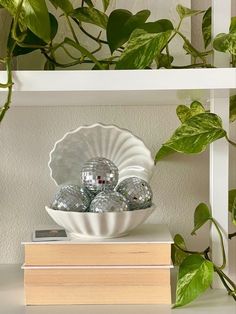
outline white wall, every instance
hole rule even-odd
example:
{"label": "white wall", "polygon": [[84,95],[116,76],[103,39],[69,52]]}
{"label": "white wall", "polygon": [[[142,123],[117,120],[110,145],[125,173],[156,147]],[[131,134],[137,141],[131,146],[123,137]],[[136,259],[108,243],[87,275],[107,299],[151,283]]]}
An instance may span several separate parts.
{"label": "white wall", "polygon": [[[29,237],[32,230],[37,227],[53,223],[44,210],[45,204],[49,203],[56,188],[54,184],[50,179],[47,165],[49,152],[52,148],[55,141],[62,137],[64,133],[81,125],[93,123],[98,121],[109,124],[115,124],[121,127],[127,128],[140,137],[152,151],[153,156],[163,142],[167,139],[178,124],[175,113],[175,106],[141,106],[136,108],[129,106],[116,107],[108,106],[101,107],[89,106],[72,107],[65,104],[67,106],[49,107],[16,107],[12,106],[7,115],[4,122],[1,126],[0,147],[0,158],[1,162],[0,173],[0,206],[1,210],[0,221],[0,263],[11,263],[22,262],[23,257],[20,242]],[[192,246],[196,242],[196,238],[189,237],[193,222],[193,212],[198,202],[208,202],[208,152],[204,154],[190,157],[182,156],[173,156],[157,165],[151,183],[154,193],[154,200],[158,207],[156,213],[149,221],[160,223],[167,223],[172,233],[181,233],[185,235]],[[206,229],[201,232],[200,237],[201,243],[197,246],[204,246],[203,241],[208,241],[208,234]],[[235,173],[236,165],[235,151],[231,169]],[[236,182],[235,174],[231,183]],[[233,131],[235,135],[235,126]]]}

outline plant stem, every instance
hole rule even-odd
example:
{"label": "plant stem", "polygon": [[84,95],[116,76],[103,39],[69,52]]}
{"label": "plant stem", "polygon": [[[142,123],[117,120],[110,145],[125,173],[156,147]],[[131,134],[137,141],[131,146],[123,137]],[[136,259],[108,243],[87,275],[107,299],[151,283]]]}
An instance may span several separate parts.
{"label": "plant stem", "polygon": [[[214,270],[218,275],[220,278],[220,279],[228,292],[229,296],[230,294],[236,301],[236,286],[234,282],[221,270],[213,263],[214,269]],[[211,260],[206,252],[205,257],[206,259],[210,261],[212,261]],[[228,286],[227,281],[233,289],[233,290]]]}
{"label": "plant stem", "polygon": [[168,68],[171,68],[171,63],[169,49],[168,43],[166,46],[166,52],[168,60]]}
{"label": "plant stem", "polygon": [[78,58],[75,57],[67,50],[68,49],[63,46],[65,45],[61,45],[61,47],[66,54],[72,59],[76,61],[80,58]]}
{"label": "plant stem", "polygon": [[214,218],[213,217],[209,220],[211,220],[215,227],[218,233],[220,240],[221,247],[222,251],[222,260],[223,258],[222,265],[219,267],[218,267],[220,270],[225,268],[226,264],[226,257],[224,245],[222,233],[218,225],[218,224]]}
{"label": "plant stem", "polygon": [[231,294],[232,291],[226,282],[223,276],[222,277],[220,273],[219,273],[215,267],[214,266],[214,270],[218,275],[223,284],[226,289],[229,295],[230,294]]}
{"label": "plant stem", "polygon": [[232,141],[229,139],[227,134],[226,133],[225,137],[228,142],[235,147],[236,147],[236,143]]}
{"label": "plant stem", "polygon": [[10,107],[12,92],[13,83],[12,78],[12,71],[11,67],[12,57],[10,53],[9,55],[6,59],[6,68],[8,75],[8,92],[6,101],[4,105],[0,110],[0,122],[2,121],[7,111]]}
{"label": "plant stem", "polygon": [[230,240],[234,237],[236,236],[236,232],[229,234],[228,237]]}
{"label": "plant stem", "polygon": [[102,48],[102,44],[98,42],[99,46],[99,47],[90,53],[94,54],[101,50]]}
{"label": "plant stem", "polygon": [[63,49],[64,52],[72,59],[77,61],[81,58],[80,57],[76,57],[71,54],[67,49],[68,48],[64,47],[65,43],[63,42],[60,43],[55,45],[50,48],[49,52],[54,56],[54,54],[59,48]]}
{"label": "plant stem", "polygon": [[236,67],[236,55],[233,55],[232,53],[231,57],[232,55],[231,59],[232,57],[232,61],[231,64],[232,62],[232,67]]}
{"label": "plant stem", "polygon": [[[179,30],[182,23],[183,19],[180,19],[179,23],[175,29],[173,34],[172,35],[169,39],[167,43],[167,45],[171,42],[171,41],[176,35]],[[166,46],[164,46],[162,50],[159,52],[162,52],[165,48]]]}
{"label": "plant stem", "polygon": [[28,44],[21,42],[17,41],[17,45],[23,48],[27,48],[38,49],[44,49],[46,48],[46,44],[44,45],[34,45]]}
{"label": "plant stem", "polygon": [[71,23],[69,18],[66,14],[66,18],[70,29],[73,37],[75,41],[75,42],[79,44],[79,42],[76,35]]}
{"label": "plant stem", "polygon": [[232,288],[234,293],[236,293],[236,285],[223,271],[218,267],[214,265],[214,267],[217,273],[223,277],[230,285]]}
{"label": "plant stem", "polygon": [[197,252],[199,251],[192,251],[181,248],[178,244],[174,243],[174,247],[175,246],[180,250],[185,253],[192,254],[198,254],[203,255],[207,254],[210,250],[210,247],[208,247],[203,251]]}
{"label": "plant stem", "polygon": [[[56,66],[58,67],[65,68],[77,65],[83,63],[92,63],[94,64],[95,62],[91,60],[79,60],[74,62],[63,64],[58,62],[49,56],[46,52],[42,50],[41,52],[45,57],[48,60]],[[105,64],[113,64],[117,63],[113,61],[108,59],[109,60],[101,60],[99,61]]]}
{"label": "plant stem", "polygon": [[[97,42],[98,42],[98,39],[94,36],[86,31],[82,26],[80,22],[75,18],[72,18],[73,20],[78,26],[82,32],[90,38]],[[100,43],[107,44],[108,46],[108,42],[104,40],[99,39]]]}
{"label": "plant stem", "polygon": [[196,48],[194,47],[193,46],[190,42],[182,33],[177,30],[178,31],[176,31],[179,36],[183,39],[187,46],[191,47],[192,51],[194,51],[197,56],[201,59],[204,64],[206,64],[206,60]]}
{"label": "plant stem", "polygon": [[47,54],[46,51],[42,50],[41,51],[43,55],[44,55],[46,59],[53,63],[55,66],[63,68],[71,67],[82,63],[82,62],[83,61],[79,60],[72,62],[64,64],[60,63],[56,61]]}
{"label": "plant stem", "polygon": [[17,29],[18,21],[20,17],[21,10],[23,3],[24,0],[21,0],[17,8],[17,10],[15,16],[13,20],[12,31],[11,29],[12,37],[16,42],[22,42],[24,39],[26,35],[26,32],[21,33],[20,36],[17,34]]}
{"label": "plant stem", "polygon": [[9,84],[9,80],[7,83],[0,83],[0,88],[6,88],[10,87],[12,83],[10,82]]}
{"label": "plant stem", "polygon": [[192,64],[184,66],[172,66],[173,69],[177,69],[190,68],[214,68],[214,66],[210,64],[200,63],[194,63],[196,64]]}

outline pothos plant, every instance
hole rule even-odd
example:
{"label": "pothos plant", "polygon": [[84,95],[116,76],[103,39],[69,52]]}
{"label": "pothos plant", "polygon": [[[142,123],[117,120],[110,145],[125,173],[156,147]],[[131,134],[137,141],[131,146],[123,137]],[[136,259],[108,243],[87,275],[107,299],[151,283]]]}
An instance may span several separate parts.
{"label": "pothos plant", "polygon": [[[206,204],[202,203],[197,206],[194,215],[194,226],[192,235],[206,223],[210,222],[217,231],[219,236],[222,252],[222,265],[216,265],[212,260],[210,256],[210,247],[205,248],[203,251],[195,251],[187,249],[185,243],[184,238],[179,234],[175,235],[174,239],[174,243],[172,247],[172,259],[174,264],[179,266],[179,271],[177,283],[176,298],[176,303],[173,307],[179,307],[189,303],[211,286],[213,278],[213,273],[216,272],[223,284],[229,294],[236,300],[236,284],[225,274],[223,270],[226,265],[226,257],[222,233],[219,225],[212,215],[209,208]],[[230,140],[226,132],[223,128],[221,118],[217,115],[206,110],[200,102],[194,100],[189,107],[185,105],[178,105],[176,112],[181,124],[174,132],[170,139],[164,143],[156,155],[156,163],[169,155],[174,153],[191,154],[201,153],[206,150],[207,146],[211,143],[221,138],[225,138],[230,144],[236,147],[236,143]],[[232,223],[236,226],[236,188],[229,192],[229,204],[228,209],[232,218]],[[230,121],[236,121],[235,110],[231,110]],[[231,242],[236,235],[236,232],[228,235]]]}
{"label": "pothos plant", "polygon": [[[180,19],[176,26],[170,19],[162,19],[152,22],[148,21],[150,14],[150,10],[143,10],[134,14],[127,10],[117,9],[108,14],[106,14],[111,0],[101,0],[102,10],[95,7],[98,1],[88,0],[81,0],[79,5],[75,9],[70,0],[13,0],[0,0],[0,7],[7,10],[13,19],[9,31],[6,56],[1,58],[0,61],[7,71],[7,83],[0,83],[0,88],[8,90],[6,101],[0,108],[0,123],[11,105],[12,88],[14,84],[12,74],[12,59],[18,56],[28,54],[38,49],[45,58],[44,70],[51,70],[66,68],[85,63],[90,64],[92,70],[165,68],[169,69],[188,68],[210,68],[214,66],[208,60],[213,51],[211,47],[219,51],[230,54],[232,67],[236,67],[236,17],[232,18],[229,34],[219,34],[212,42],[211,29],[211,8],[205,11],[193,10],[177,4],[176,10]],[[236,285],[223,271],[226,262],[222,234],[218,224],[212,216],[206,204],[201,204],[195,209],[193,234],[209,220],[218,231],[222,246],[223,261],[222,265],[216,265],[211,261],[208,247],[202,252],[189,251],[186,247],[182,235],[176,235],[172,251],[172,257],[175,264],[180,265],[177,289],[176,307],[182,306],[192,301],[211,284],[214,271],[219,275],[228,292],[236,299]],[[201,152],[212,142],[222,137],[226,137],[229,142],[234,145],[222,128],[220,117],[206,111],[199,102],[193,102],[190,107],[182,105],[177,108],[177,113],[182,125],[177,129],[171,139],[164,144],[157,154],[156,161],[176,152],[191,154]],[[186,19],[202,13],[202,33],[205,45],[204,51],[199,51],[181,31],[182,22]],[[183,53],[191,55],[192,64],[182,65],[176,64],[170,44],[177,35],[183,41]],[[59,42],[57,40],[58,25],[62,19],[67,23],[70,33]],[[236,190],[231,190],[230,195],[230,210],[235,224],[236,202]],[[97,46],[92,50],[87,48],[80,39],[82,33]],[[236,96],[232,96],[230,106],[232,121],[236,119]],[[60,13],[59,19],[49,11],[48,4],[52,4]],[[107,55],[101,58],[99,53],[105,45],[109,48]],[[89,23],[97,26],[96,31],[90,32],[87,27]],[[67,62],[61,61],[61,51],[64,55],[63,61],[66,57]]]}
{"label": "pothos plant", "polygon": [[[107,11],[111,0],[94,1],[90,0],[81,0],[75,9],[70,0],[0,0],[0,7],[6,9],[12,17],[12,21],[7,42],[7,53],[5,57],[0,58],[0,62],[5,66],[8,74],[6,83],[1,83],[0,88],[8,89],[7,99],[0,109],[0,123],[10,107],[13,83],[12,72],[12,58],[39,50],[45,58],[44,70],[52,70],[59,68],[66,68],[85,63],[91,64],[91,68],[95,70],[124,69],[181,68],[214,67],[206,61],[208,56],[212,54],[212,48],[208,49],[211,43],[211,8],[205,11],[197,10],[192,10],[181,5],[177,5],[176,10],[180,19],[176,26],[170,19],[162,19],[152,22],[148,21],[151,11],[143,10],[134,14],[124,9],[113,10],[108,16]],[[181,31],[182,22],[188,18],[202,13],[202,32],[205,44],[205,51],[199,51]],[[213,42],[214,48],[220,51],[230,53],[232,66],[236,66],[235,49],[236,19],[234,17],[228,34],[219,34]],[[177,36],[183,41],[183,53],[190,54],[192,58],[192,63],[187,65],[176,65],[170,46],[171,41]],[[57,40],[58,25],[62,19],[67,23],[70,33],[59,42]],[[87,48],[80,39],[82,33],[97,46],[92,50]],[[58,19],[48,9],[49,4],[54,6],[58,10],[60,15]],[[108,46],[109,51],[105,57],[99,57],[99,53],[104,46]],[[87,27],[89,23],[98,27],[91,33]],[[62,62],[60,56],[62,52],[68,62]],[[102,10],[97,8],[97,4],[102,5]]]}

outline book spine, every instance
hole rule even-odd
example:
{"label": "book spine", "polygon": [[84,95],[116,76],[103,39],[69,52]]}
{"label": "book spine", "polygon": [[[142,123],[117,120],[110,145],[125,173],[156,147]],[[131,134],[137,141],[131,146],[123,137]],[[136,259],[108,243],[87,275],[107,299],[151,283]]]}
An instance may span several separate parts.
{"label": "book spine", "polygon": [[112,285],[117,286],[121,285],[125,286],[140,285],[161,285],[163,286],[170,285],[170,269],[166,268],[151,268],[153,267],[127,268],[123,267],[103,268],[79,268],[73,269],[67,268],[27,269],[24,270],[24,282],[26,286],[30,286],[67,285],[81,285],[79,286],[98,285],[107,286]]}
{"label": "book spine", "polygon": [[76,285],[68,286],[60,285],[52,286],[25,286],[25,303],[28,305],[39,305],[74,304],[171,304],[171,293],[170,286],[74,286]]}
{"label": "book spine", "polygon": [[33,266],[38,265],[44,266],[51,265],[57,266],[64,265],[140,265],[171,265],[171,243],[158,243],[152,244],[148,243],[136,244],[69,244],[71,245],[63,244],[52,244],[54,245],[46,244],[25,244],[25,264]]}

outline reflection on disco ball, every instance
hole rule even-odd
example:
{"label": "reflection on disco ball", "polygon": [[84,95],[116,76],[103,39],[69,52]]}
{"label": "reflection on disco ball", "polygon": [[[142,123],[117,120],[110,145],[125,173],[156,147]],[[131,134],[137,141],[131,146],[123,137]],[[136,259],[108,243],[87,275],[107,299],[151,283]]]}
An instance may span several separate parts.
{"label": "reflection on disco ball", "polygon": [[152,204],[152,200],[153,194],[150,185],[145,181],[137,177],[128,177],[130,178],[125,179],[121,182],[119,184],[116,188],[117,192],[121,193],[127,200],[128,204],[130,210],[138,209],[142,209],[150,207]]}
{"label": "reflection on disco ball", "polygon": [[120,212],[127,211],[128,207],[126,199],[119,193],[114,191],[108,191],[104,192],[101,192],[95,197],[91,203],[89,211],[92,212],[100,213],[105,212]]}
{"label": "reflection on disco ball", "polygon": [[93,193],[96,194],[102,191],[106,191],[113,190],[118,182],[118,169],[114,163],[108,159],[100,157],[98,157],[89,160],[85,163],[81,171],[81,180],[83,185]]}
{"label": "reflection on disco ball", "polygon": [[68,185],[61,186],[60,190],[57,192],[52,203],[52,208],[57,210],[70,211],[80,212],[84,212],[88,209],[91,202],[91,195],[89,191],[85,188],[77,185],[70,184]]}

